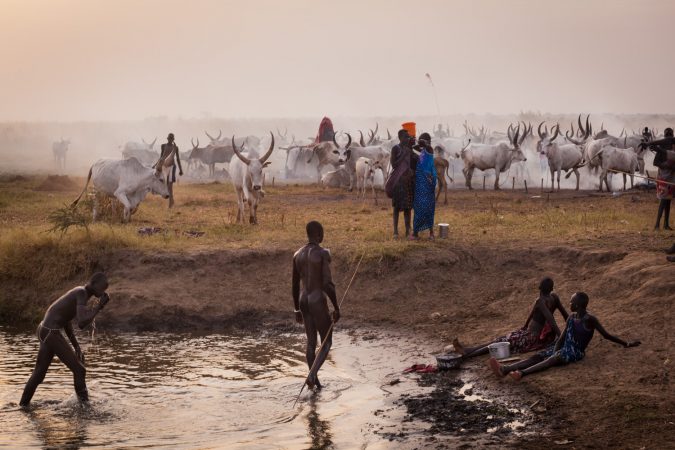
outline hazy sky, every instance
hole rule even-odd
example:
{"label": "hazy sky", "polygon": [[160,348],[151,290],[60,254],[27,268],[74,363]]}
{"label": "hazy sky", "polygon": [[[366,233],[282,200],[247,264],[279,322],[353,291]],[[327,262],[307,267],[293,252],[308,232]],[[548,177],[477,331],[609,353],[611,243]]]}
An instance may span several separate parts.
{"label": "hazy sky", "polygon": [[442,113],[503,113],[533,110],[556,112],[675,112],[675,1],[507,0],[355,0],[231,0],[0,0],[0,120],[61,120],[136,119],[158,115],[198,117],[206,113],[221,117],[290,117],[436,114],[436,108],[426,71],[434,78]]}

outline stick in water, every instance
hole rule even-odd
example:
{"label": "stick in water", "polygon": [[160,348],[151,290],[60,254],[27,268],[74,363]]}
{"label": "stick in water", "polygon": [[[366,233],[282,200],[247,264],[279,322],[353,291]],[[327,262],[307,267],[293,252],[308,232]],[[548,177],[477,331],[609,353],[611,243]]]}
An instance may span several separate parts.
{"label": "stick in water", "polygon": [[[352,276],[348,285],[339,304],[340,309],[353,282],[360,266],[361,262],[365,255],[365,251],[361,257]],[[293,407],[294,408],[302,393],[308,381],[311,374],[315,368],[318,358],[316,358],[303,384],[299,393],[294,402]],[[335,324],[335,322],[332,322],[327,333],[325,338],[320,347],[318,353],[320,354],[328,340],[328,338],[331,334]]]}

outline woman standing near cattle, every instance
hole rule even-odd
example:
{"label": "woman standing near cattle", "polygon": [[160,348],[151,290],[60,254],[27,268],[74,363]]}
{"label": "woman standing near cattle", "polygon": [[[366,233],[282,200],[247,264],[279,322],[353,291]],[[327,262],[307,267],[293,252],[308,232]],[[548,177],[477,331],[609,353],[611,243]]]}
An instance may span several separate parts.
{"label": "woman standing near cattle", "polygon": [[431,146],[431,136],[427,133],[421,133],[419,140],[419,145],[420,153],[415,175],[414,213],[413,231],[413,235],[411,239],[419,239],[419,232],[423,231],[428,229],[430,233],[429,240],[434,240],[435,191],[437,179],[436,169],[435,171],[433,150]]}
{"label": "woman standing near cattle", "polygon": [[[391,163],[393,170],[385,185],[385,189],[388,196],[392,199],[393,215],[393,235],[395,240],[399,237],[398,227],[400,212],[403,211],[405,224],[405,234],[407,238],[410,234],[411,220],[411,210],[413,206],[414,184],[414,173],[417,157],[412,150],[412,146],[414,142],[414,123],[407,123],[398,133],[399,143],[392,148],[391,155]],[[408,130],[404,127],[408,124]]]}

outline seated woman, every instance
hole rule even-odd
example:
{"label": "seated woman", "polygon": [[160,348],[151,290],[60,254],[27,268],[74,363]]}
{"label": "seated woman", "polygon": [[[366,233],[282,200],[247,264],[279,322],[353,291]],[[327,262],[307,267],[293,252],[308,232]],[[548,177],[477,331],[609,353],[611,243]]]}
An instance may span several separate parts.
{"label": "seated woman", "polygon": [[487,363],[497,376],[502,377],[508,374],[518,382],[523,376],[536,372],[548,369],[554,366],[567,364],[579,361],[585,356],[585,350],[590,342],[596,329],[604,338],[617,343],[626,348],[640,345],[640,341],[626,342],[608,333],[602,326],[597,319],[586,311],[589,299],[588,295],[582,292],[577,292],[572,296],[570,308],[573,312],[568,319],[564,331],[553,346],[524,361],[510,365],[502,365],[492,357]]}
{"label": "seated woman", "polygon": [[515,331],[484,344],[472,347],[464,347],[457,338],[453,342],[454,350],[467,358],[487,354],[489,345],[496,342],[510,342],[510,353],[524,353],[542,349],[553,343],[560,332],[553,315],[556,309],[559,310],[564,319],[567,320],[568,314],[557,295],[553,291],[554,283],[551,278],[545,277],[540,283],[539,287],[540,295],[534,304],[523,328]]}

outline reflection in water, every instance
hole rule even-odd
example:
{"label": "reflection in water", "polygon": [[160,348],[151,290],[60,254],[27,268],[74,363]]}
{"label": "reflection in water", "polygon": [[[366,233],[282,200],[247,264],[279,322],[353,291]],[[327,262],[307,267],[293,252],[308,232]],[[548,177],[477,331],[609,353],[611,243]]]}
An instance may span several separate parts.
{"label": "reflection in water", "polygon": [[312,395],[308,403],[310,409],[306,416],[308,428],[308,435],[311,440],[311,449],[322,449],[333,448],[332,436],[329,422],[321,420],[317,412],[317,395]]}
{"label": "reflection in water", "polygon": [[[0,327],[0,446],[6,442],[18,448],[141,447],[206,448],[322,448],[387,447],[388,441],[368,430],[396,427],[401,417],[377,417],[372,412],[391,406],[392,399],[380,387],[383,378],[395,368],[404,367],[420,355],[414,343],[388,335],[381,338],[364,340],[358,335],[336,334],[330,358],[322,370],[323,391],[315,395],[304,392],[295,410],[291,407],[307,371],[304,356],[303,335],[200,335],[155,333],[133,334],[128,333],[108,334],[97,332],[95,347],[88,335],[78,336],[87,356],[87,379],[91,400],[89,407],[80,406],[72,389],[72,373],[56,359],[35,394],[30,411],[19,411],[17,404],[35,362],[39,342],[32,331],[16,332]],[[417,389],[416,382],[400,384],[400,392]]]}

